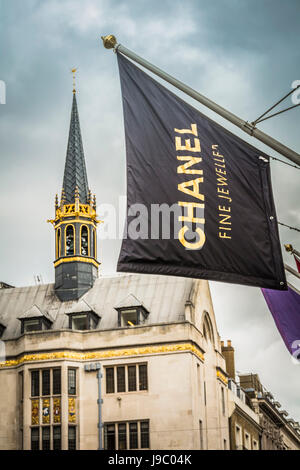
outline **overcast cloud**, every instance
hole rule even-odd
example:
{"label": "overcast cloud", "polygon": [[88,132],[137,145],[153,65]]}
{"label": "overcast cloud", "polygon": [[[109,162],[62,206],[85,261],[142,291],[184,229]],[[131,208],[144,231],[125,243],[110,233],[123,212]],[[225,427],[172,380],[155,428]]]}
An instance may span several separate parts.
{"label": "overcast cloud", "polygon": [[[1,209],[0,280],[19,286],[34,284],[34,275],[41,274],[45,283],[54,281],[54,236],[52,226],[45,221],[54,216],[54,194],[61,191],[72,97],[71,67],[78,66],[78,105],[90,187],[96,193],[98,203],[117,203],[119,196],[125,194],[125,152],[122,108],[116,56],[103,48],[100,35],[113,33],[121,43],[246,120],[253,120],[290,89],[293,81],[300,78],[299,20],[300,14],[300,0],[278,0],[163,0],[133,0],[125,2],[118,0],[0,0],[1,45],[0,80],[4,80],[7,87],[7,104],[0,106],[0,131],[1,153],[0,194]],[[236,349],[237,371],[259,373],[262,382],[296,420],[300,420],[299,383],[300,367],[293,363],[276,328],[259,289],[212,282],[210,282],[219,331],[223,339],[231,339]],[[300,171],[272,161],[272,180],[278,219],[287,224],[300,227],[299,192]],[[262,124],[260,128],[292,148],[299,151],[299,132],[300,110],[296,109]],[[98,255],[103,275],[115,272],[120,241],[99,241]],[[252,144],[272,155],[285,159],[260,143],[255,141],[188,97],[184,99]],[[299,233],[280,227],[281,243],[293,243],[300,250]],[[284,252],[284,260],[293,266],[292,257]],[[297,280],[287,276],[299,288]]]}

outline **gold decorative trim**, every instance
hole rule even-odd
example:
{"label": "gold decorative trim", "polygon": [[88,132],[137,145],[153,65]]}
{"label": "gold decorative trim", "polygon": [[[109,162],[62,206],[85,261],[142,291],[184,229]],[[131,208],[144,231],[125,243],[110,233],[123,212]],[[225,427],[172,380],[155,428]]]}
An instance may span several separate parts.
{"label": "gold decorative trim", "polygon": [[[53,227],[56,229],[57,229],[62,225],[77,223],[80,223],[92,225],[95,229],[97,228],[95,223],[96,222],[83,219],[80,219],[78,216],[77,218],[67,219],[58,223]],[[102,221],[98,222],[101,223]]]}
{"label": "gold decorative trim", "polygon": [[62,359],[77,360],[83,361],[87,360],[108,359],[118,357],[137,356],[142,355],[166,353],[181,352],[193,352],[200,360],[204,362],[204,355],[198,347],[189,342],[190,343],[172,344],[168,344],[156,346],[142,347],[123,349],[117,349],[102,351],[85,352],[71,351],[59,351],[44,353],[25,354],[20,357],[21,358],[8,360],[4,362],[0,362],[0,368],[12,367],[29,362],[40,361],[46,361]]}
{"label": "gold decorative trim", "polygon": [[221,370],[217,369],[216,372],[216,374],[217,378],[227,386],[228,382],[228,380],[225,374],[222,373]]}
{"label": "gold decorative trim", "polygon": [[73,217],[83,217],[92,219],[92,220],[95,225],[102,221],[97,220],[97,216],[96,211],[93,207],[87,204],[80,204],[77,197],[75,203],[70,204],[66,204],[56,209],[55,219],[51,219],[47,221],[55,225],[58,221],[62,222],[64,218]]}
{"label": "gold decorative trim", "polygon": [[70,262],[77,261],[83,262],[90,263],[94,265],[98,268],[100,264],[100,263],[93,259],[79,256],[74,256],[76,257],[71,256],[70,257],[66,257],[62,258],[61,259],[54,262],[54,267],[56,267],[61,264]]}

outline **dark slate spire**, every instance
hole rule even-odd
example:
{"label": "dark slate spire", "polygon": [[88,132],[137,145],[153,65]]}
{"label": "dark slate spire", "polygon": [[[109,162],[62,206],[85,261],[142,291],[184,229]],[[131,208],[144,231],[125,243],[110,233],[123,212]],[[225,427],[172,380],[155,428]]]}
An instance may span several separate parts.
{"label": "dark slate spire", "polygon": [[76,187],[78,187],[80,204],[88,204],[88,185],[85,161],[81,135],[75,90],[73,93],[73,98],[69,136],[63,182],[63,187],[65,198],[65,204],[74,203],[74,199]]}

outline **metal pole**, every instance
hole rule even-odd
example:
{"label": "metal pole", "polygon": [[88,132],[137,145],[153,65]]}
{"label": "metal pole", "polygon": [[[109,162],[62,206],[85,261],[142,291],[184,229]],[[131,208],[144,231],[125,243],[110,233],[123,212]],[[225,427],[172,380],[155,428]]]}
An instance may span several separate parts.
{"label": "metal pole", "polygon": [[100,366],[97,372],[98,386],[98,428],[99,450],[103,450],[102,441],[102,405],[101,386],[101,380],[102,376],[101,369],[101,364],[98,365]]}
{"label": "metal pole", "polygon": [[182,82],[176,79],[120,44],[117,44],[116,38],[112,35],[110,35],[102,38],[105,48],[109,49],[113,48],[116,52],[120,52],[171,84],[221,116],[243,130],[248,134],[256,138],[273,149],[298,165],[300,165],[300,155],[291,149],[282,144],[278,141],[258,129],[250,123],[243,120],[196,91]]}
{"label": "metal pole", "polygon": [[291,273],[296,276],[296,277],[300,279],[300,273],[299,273],[294,269],[288,265],[286,264],[284,264],[284,266],[285,270]]}

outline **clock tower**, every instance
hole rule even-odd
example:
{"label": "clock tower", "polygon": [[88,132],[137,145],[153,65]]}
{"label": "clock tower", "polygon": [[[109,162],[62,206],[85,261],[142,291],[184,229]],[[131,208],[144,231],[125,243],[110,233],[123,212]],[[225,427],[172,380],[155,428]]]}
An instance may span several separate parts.
{"label": "clock tower", "polygon": [[[55,292],[61,301],[75,300],[79,298],[92,287],[98,275],[97,246],[97,237],[96,230],[98,222],[96,212],[96,195],[92,196],[88,183],[78,112],[75,87],[74,85],[70,127],[62,190],[60,202],[56,194],[55,201],[55,219],[48,221],[53,224],[55,232]],[[75,68],[71,71],[75,73]]]}

